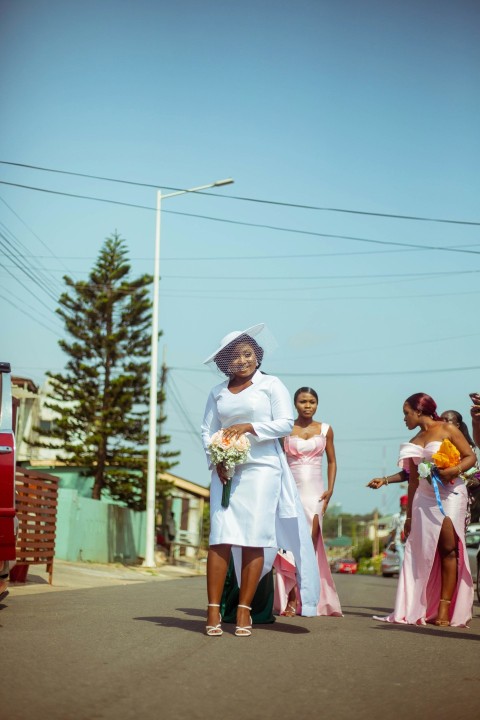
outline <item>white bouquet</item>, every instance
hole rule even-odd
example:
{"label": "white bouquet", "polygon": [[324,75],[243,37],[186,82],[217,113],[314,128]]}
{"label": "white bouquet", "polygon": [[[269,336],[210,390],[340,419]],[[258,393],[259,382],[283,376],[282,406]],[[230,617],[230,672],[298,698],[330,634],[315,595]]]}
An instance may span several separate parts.
{"label": "white bouquet", "polygon": [[211,438],[208,447],[212,464],[217,465],[222,462],[227,472],[228,482],[223,485],[222,500],[222,506],[226,508],[229,504],[231,488],[231,483],[235,470],[235,465],[243,463],[247,460],[250,447],[250,443],[245,434],[233,439],[224,439],[223,434],[223,430],[218,430]]}

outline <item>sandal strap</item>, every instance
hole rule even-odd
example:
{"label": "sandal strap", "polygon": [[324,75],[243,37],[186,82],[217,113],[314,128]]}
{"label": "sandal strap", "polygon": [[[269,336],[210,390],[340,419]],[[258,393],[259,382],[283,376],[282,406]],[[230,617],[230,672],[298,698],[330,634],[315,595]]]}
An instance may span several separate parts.
{"label": "sandal strap", "polygon": [[210,607],[220,607],[220,604],[218,603],[208,603],[207,606]]}
{"label": "sandal strap", "polygon": [[236,626],[235,633],[236,636],[239,637],[243,636],[248,637],[246,636],[251,636],[252,632],[252,626],[250,625],[248,626]]}
{"label": "sandal strap", "polygon": [[238,607],[244,608],[249,610],[253,609],[249,606],[241,604],[238,604],[237,608]]}

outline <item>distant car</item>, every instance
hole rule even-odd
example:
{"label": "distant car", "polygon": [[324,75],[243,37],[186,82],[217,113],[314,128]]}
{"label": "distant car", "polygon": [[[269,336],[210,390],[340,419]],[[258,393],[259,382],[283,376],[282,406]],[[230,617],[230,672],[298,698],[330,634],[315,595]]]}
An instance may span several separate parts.
{"label": "distant car", "polygon": [[477,598],[480,603],[480,573],[479,569],[480,563],[480,524],[478,524],[479,529],[477,531],[471,530],[472,526],[469,527],[465,537],[466,544],[469,563],[474,585],[476,588]]}
{"label": "distant car", "polygon": [[335,560],[332,566],[332,571],[336,573],[353,574],[357,573],[358,566],[356,561],[352,558],[347,558],[345,559],[341,559]]}
{"label": "distant car", "polygon": [[395,543],[391,542],[385,549],[382,554],[381,567],[382,576],[387,577],[392,576],[398,574],[400,571],[400,560],[399,555],[395,547]]}

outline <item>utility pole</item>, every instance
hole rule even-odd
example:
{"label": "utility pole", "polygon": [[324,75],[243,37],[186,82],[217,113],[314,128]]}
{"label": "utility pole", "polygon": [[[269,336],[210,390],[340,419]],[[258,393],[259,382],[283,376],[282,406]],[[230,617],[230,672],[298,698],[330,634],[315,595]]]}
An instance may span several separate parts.
{"label": "utility pole", "polygon": [[374,537],[373,542],[372,555],[374,556],[378,555],[379,551],[379,547],[378,526],[378,511],[376,510],[375,509],[373,521],[374,529]]}
{"label": "utility pole", "polygon": [[[166,354],[167,350],[167,346],[163,345],[163,353],[159,387],[159,397],[158,404],[159,408],[158,419],[158,427],[157,432],[158,438],[160,438],[162,426],[162,421],[165,398],[165,392],[167,376]],[[158,439],[157,446],[157,462],[159,462],[161,457],[161,445]]]}
{"label": "utility pole", "polygon": [[[163,349],[162,364],[161,369],[159,387],[159,397],[158,404],[159,410],[158,414],[157,437],[157,458],[156,456],[157,472],[161,459],[161,444],[160,440],[162,431],[162,422],[166,393],[167,370],[166,359],[167,346],[164,344]],[[161,501],[162,531],[166,538],[167,508],[165,493],[161,492]],[[156,486],[158,489],[158,482]]]}

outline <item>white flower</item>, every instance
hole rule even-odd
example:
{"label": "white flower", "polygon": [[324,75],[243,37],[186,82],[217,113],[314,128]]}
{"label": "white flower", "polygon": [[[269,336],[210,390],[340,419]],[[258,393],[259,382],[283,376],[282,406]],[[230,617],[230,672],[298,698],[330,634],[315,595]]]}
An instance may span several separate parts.
{"label": "white flower", "polygon": [[248,452],[250,448],[250,442],[244,434],[239,437],[231,440],[224,440],[223,435],[223,430],[219,430],[211,437],[208,449],[210,453],[210,460],[215,466],[222,461],[226,468],[233,469],[236,464],[244,463],[248,458]]}
{"label": "white flower", "polygon": [[418,474],[420,478],[424,478],[425,479],[429,477],[431,473],[431,463],[427,462],[421,462],[418,466]]}

